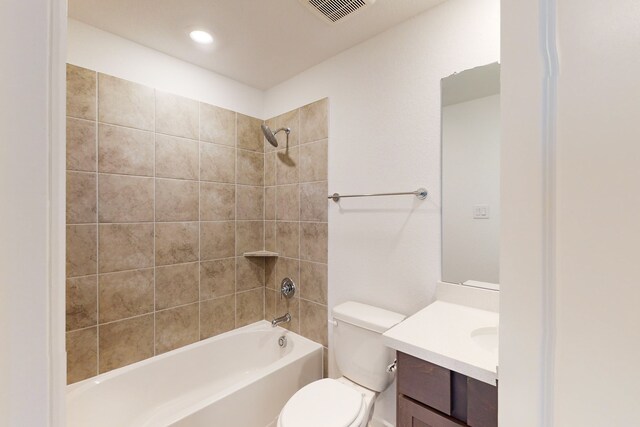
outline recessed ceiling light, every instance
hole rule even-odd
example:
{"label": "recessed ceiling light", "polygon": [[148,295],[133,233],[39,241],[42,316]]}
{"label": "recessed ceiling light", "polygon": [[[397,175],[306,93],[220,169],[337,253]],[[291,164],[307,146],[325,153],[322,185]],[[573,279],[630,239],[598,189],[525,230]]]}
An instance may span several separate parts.
{"label": "recessed ceiling light", "polygon": [[201,30],[194,30],[189,33],[190,38],[194,41],[201,44],[210,44],[214,41],[212,35],[205,31]]}

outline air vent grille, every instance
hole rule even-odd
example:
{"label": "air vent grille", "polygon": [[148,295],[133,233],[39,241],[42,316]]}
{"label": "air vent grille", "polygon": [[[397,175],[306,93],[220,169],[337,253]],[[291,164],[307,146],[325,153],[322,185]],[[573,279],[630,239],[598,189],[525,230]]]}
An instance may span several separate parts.
{"label": "air vent grille", "polygon": [[319,14],[331,23],[336,23],[366,6],[371,4],[376,0],[301,0],[305,3],[317,13]]}

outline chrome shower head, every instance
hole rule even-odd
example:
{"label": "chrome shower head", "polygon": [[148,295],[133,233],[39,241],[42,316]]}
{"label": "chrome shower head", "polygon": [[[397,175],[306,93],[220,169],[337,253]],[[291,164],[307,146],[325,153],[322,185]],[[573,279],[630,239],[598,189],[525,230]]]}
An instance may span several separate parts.
{"label": "chrome shower head", "polygon": [[262,123],[261,128],[263,133],[266,138],[271,145],[275,147],[278,147],[278,143],[277,139],[275,135],[282,131],[286,132],[287,138],[287,148],[288,146],[288,137],[290,132],[290,128],[286,128],[284,127],[279,129],[274,132],[266,125]]}

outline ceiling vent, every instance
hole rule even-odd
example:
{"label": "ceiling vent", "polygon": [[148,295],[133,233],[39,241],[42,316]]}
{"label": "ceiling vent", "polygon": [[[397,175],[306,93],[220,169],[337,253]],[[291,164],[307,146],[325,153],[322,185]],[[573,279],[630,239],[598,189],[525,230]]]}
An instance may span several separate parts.
{"label": "ceiling vent", "polygon": [[336,24],[343,21],[348,17],[352,16],[375,3],[376,0],[298,0],[305,5],[324,21],[330,24]]}

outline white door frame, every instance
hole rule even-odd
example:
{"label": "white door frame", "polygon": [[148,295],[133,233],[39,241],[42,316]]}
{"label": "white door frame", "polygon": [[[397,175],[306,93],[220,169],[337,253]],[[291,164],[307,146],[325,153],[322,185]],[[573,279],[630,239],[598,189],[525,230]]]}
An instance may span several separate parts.
{"label": "white door frame", "polygon": [[50,150],[49,160],[50,168],[50,208],[49,251],[50,293],[49,297],[50,376],[51,396],[50,427],[66,427],[65,399],[66,375],[65,313],[66,309],[65,289],[66,267],[66,66],[67,44],[67,0],[49,0],[50,14],[50,62],[49,66]]}

